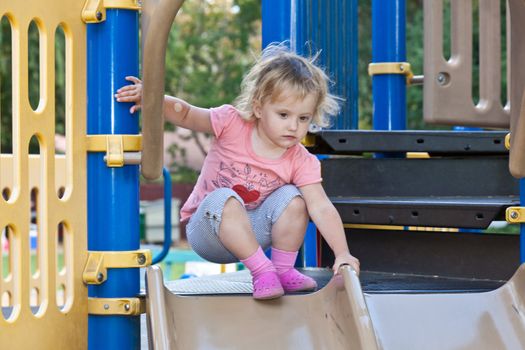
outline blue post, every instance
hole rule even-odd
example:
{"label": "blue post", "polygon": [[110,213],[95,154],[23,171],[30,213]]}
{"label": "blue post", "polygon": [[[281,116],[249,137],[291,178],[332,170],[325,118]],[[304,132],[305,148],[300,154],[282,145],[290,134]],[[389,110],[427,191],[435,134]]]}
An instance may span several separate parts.
{"label": "blue post", "polygon": [[[405,34],[406,22],[405,17],[406,13],[405,0],[372,0],[372,63],[391,62],[406,62],[406,51]],[[372,80],[373,90],[373,126],[375,130],[406,130],[406,76],[398,74],[386,74],[384,75],[375,75]]]}
{"label": "blue post", "polygon": [[296,13],[292,13],[292,19],[295,18],[296,27],[292,29],[292,37],[295,37],[295,50],[299,53],[306,56],[312,55],[320,51],[319,62],[326,70],[335,85],[330,88],[332,93],[345,99],[340,115],[333,120],[332,129],[349,130],[358,128],[358,0],[322,0],[302,1],[294,0]]}
{"label": "blue post", "polygon": [[[118,87],[126,84],[124,77],[128,75],[138,75],[138,13],[132,10],[108,9],[106,21],[98,24],[89,24],[87,28],[88,104],[87,111],[88,117],[87,134],[138,134],[138,117],[129,113],[129,104],[117,103],[113,96]],[[94,251],[114,251],[135,250],[139,249],[139,175],[138,166],[125,166],[121,168],[108,168],[103,159],[105,153],[88,153],[88,249]],[[104,316],[88,315],[88,349],[140,349],[140,316]],[[135,297],[139,294],[140,284],[139,270],[135,268],[125,269],[109,269],[106,281],[100,285],[89,285],[88,290],[89,297],[102,298]]]}
{"label": "blue post", "polygon": [[281,42],[290,39],[290,22],[291,0],[262,0],[262,46],[263,48],[274,42]]}

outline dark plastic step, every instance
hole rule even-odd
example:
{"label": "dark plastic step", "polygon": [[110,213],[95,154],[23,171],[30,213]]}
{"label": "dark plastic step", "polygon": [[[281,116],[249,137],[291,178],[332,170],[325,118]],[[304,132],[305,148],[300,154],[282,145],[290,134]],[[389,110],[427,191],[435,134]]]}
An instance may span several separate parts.
{"label": "dark plastic step", "polygon": [[508,154],[504,144],[505,138],[509,131],[412,131],[374,131],[352,130],[327,130],[315,134],[315,146],[310,148],[311,152],[318,154],[360,154],[364,152],[426,152],[436,155]]}
{"label": "dark plastic step", "polygon": [[398,225],[411,226],[429,226],[475,228],[487,228],[493,220],[505,220],[505,209],[510,206],[519,205],[519,196],[499,197],[481,197],[329,197],[345,223],[358,224]]}
{"label": "dark plastic step", "polygon": [[461,158],[400,159],[388,158],[379,159],[347,158],[326,159],[322,163],[324,188],[341,215],[345,223],[454,227],[473,228],[485,228],[494,220],[503,219],[506,207],[519,204],[519,182],[509,174],[507,157],[471,157]]}

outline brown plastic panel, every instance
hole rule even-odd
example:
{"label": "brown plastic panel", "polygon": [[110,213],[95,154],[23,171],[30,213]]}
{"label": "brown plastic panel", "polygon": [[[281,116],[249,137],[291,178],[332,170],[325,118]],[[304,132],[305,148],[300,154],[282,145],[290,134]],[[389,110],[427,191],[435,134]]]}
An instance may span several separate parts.
{"label": "brown plastic panel", "polygon": [[159,178],[162,174],[163,160],[163,139],[164,125],[163,110],[165,67],[166,50],[168,38],[172,23],[184,0],[143,0],[141,21],[142,29],[142,72],[143,86],[142,109],[142,124],[143,144],[141,168],[142,175],[147,179],[151,180]]}
{"label": "brown plastic panel", "polygon": [[426,122],[436,124],[458,125],[488,127],[508,128],[510,121],[510,104],[502,106],[500,98],[501,92],[501,73],[502,69],[501,58],[500,0],[479,0],[480,27],[479,40],[480,64],[479,68],[480,88],[480,101],[474,105],[472,94],[472,63],[473,42],[472,19],[473,13],[472,0],[450,0],[451,12],[451,56],[447,61],[443,54],[444,23],[443,12],[444,0],[425,0],[424,5],[425,24],[424,49],[425,60],[424,65],[425,84],[424,89],[424,118]]}
{"label": "brown plastic panel", "polygon": [[525,70],[523,67],[525,60],[525,38],[524,34],[525,28],[525,0],[509,0],[511,31],[511,60],[510,64],[512,75],[510,80],[511,90],[511,104],[513,107],[511,110],[511,135],[510,139],[511,143],[510,154],[509,168],[512,175],[517,178],[525,177],[525,98]]}

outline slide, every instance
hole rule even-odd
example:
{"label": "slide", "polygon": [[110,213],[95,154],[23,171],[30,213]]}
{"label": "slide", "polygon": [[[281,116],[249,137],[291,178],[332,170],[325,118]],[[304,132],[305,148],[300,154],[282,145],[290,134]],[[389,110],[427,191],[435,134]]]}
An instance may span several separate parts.
{"label": "slide", "polygon": [[470,291],[456,292],[442,290],[413,292],[405,291],[385,291],[363,292],[359,278],[349,267],[342,267],[339,276],[331,278],[328,270],[314,269],[304,271],[312,276],[318,275],[322,287],[314,293],[289,295],[270,301],[257,301],[251,298],[250,274],[245,271],[201,278],[164,282],[161,270],[156,266],[149,267],[146,275],[147,295],[148,338],[153,349],[346,349],[525,349],[525,305],[523,301],[525,290],[525,265],[520,267],[510,280],[494,290],[481,292]]}

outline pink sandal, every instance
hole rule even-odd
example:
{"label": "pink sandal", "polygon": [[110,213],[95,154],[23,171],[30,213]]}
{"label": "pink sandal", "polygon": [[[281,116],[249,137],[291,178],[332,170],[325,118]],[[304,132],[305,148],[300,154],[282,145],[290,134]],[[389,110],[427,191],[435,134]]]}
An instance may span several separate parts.
{"label": "pink sandal", "polygon": [[254,299],[263,300],[272,299],[280,297],[284,295],[284,291],[282,287],[277,274],[273,271],[269,271],[263,273],[253,280],[253,295]]}
{"label": "pink sandal", "polygon": [[294,292],[315,290],[317,288],[317,284],[315,280],[308,276],[302,274],[294,268],[293,268],[288,271],[280,275],[279,278],[284,291],[289,292]]}

